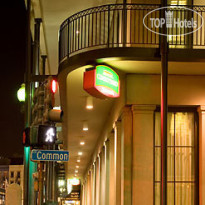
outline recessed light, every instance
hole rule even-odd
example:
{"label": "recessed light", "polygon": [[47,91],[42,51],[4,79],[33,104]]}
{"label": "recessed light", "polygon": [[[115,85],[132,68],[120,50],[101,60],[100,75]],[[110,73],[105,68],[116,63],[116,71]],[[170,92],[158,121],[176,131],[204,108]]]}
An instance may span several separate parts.
{"label": "recessed light", "polygon": [[84,121],[83,124],[83,131],[88,131],[88,125],[87,121]]}
{"label": "recessed light", "polygon": [[90,110],[93,109],[93,98],[90,96],[89,95],[86,99],[86,109]]}
{"label": "recessed light", "polygon": [[78,170],[75,170],[75,173],[78,173]]}
{"label": "recessed light", "polygon": [[78,154],[80,157],[83,153],[82,152],[78,152]]}
{"label": "recessed light", "polygon": [[77,161],[79,164],[80,160],[80,159],[78,159]]}
{"label": "recessed light", "polygon": [[79,167],[80,166],[76,166],[77,170]]}
{"label": "recessed light", "polygon": [[80,145],[84,145],[85,143],[86,142],[82,141],[81,140]]}

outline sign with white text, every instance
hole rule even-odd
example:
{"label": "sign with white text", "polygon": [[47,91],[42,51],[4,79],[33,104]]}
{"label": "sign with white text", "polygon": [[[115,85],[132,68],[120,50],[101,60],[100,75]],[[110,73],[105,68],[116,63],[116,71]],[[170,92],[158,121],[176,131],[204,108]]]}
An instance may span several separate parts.
{"label": "sign with white text", "polygon": [[69,160],[69,153],[68,151],[56,150],[34,150],[36,149],[32,150],[31,155],[31,160],[34,161],[58,161],[65,162]]}
{"label": "sign with white text", "polygon": [[116,98],[120,96],[120,82],[118,74],[112,69],[109,67],[105,65],[97,65],[94,69],[88,70],[84,73],[84,83],[83,81],[84,90],[88,92],[90,94],[95,97],[101,98],[105,98],[107,97],[112,98]]}

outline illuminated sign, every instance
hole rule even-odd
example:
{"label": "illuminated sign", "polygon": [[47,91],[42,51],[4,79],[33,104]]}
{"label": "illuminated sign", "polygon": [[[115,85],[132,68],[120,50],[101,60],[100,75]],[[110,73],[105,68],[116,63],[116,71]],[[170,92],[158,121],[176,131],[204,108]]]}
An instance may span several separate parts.
{"label": "illuminated sign", "polygon": [[39,145],[54,144],[56,139],[56,127],[47,125],[39,125],[38,132],[38,143]]}
{"label": "illuminated sign", "polygon": [[93,96],[100,98],[104,98],[108,97],[112,98],[116,98],[120,96],[120,82],[118,74],[113,70],[107,66],[105,65],[97,65],[94,69],[88,70],[84,73],[84,84],[83,82],[84,90],[86,91]]}

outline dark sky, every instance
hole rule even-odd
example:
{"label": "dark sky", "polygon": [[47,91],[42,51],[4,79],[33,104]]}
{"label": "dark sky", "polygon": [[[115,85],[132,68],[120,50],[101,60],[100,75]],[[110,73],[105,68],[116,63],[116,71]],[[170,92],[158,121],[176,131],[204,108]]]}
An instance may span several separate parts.
{"label": "dark sky", "polygon": [[21,106],[17,99],[16,95],[17,91],[20,87],[24,80],[25,64],[25,48],[26,43],[25,34],[26,16],[24,4],[24,0],[7,0],[1,2],[0,7],[0,47],[0,60],[1,76],[0,83],[1,93],[0,108],[1,112],[0,119],[0,156],[11,157],[15,155],[23,155],[23,147],[21,143],[22,139],[22,131],[24,128],[24,114],[20,112]]}

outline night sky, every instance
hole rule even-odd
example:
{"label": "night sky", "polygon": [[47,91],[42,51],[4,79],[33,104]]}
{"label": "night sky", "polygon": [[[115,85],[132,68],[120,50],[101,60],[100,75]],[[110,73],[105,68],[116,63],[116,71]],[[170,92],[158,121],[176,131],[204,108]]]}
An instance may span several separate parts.
{"label": "night sky", "polygon": [[0,128],[0,156],[9,157],[13,157],[23,155],[22,136],[22,132],[24,128],[24,115],[21,111],[21,104],[18,102],[16,94],[21,85],[24,81],[25,63],[25,56],[26,40],[25,36],[26,18],[25,8],[24,4],[24,0],[7,0],[1,2],[0,7],[1,30],[0,31],[0,55],[1,81],[0,79],[1,97],[0,103],[1,107]]}

